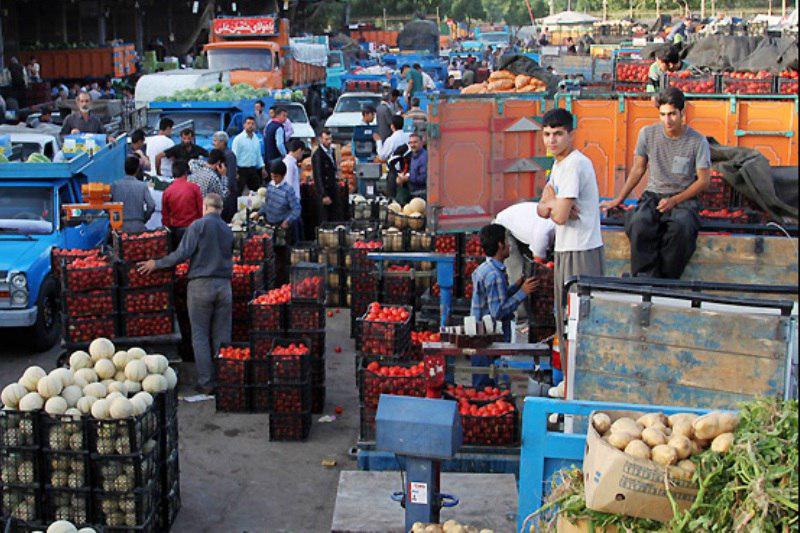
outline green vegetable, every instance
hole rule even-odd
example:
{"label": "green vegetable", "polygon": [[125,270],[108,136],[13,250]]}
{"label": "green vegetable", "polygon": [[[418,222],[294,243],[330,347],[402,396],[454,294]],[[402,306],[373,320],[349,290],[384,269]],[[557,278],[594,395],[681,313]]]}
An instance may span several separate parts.
{"label": "green vegetable", "polygon": [[30,154],[30,155],[26,161],[28,163],[51,163],[52,161],[46,156],[37,152]]}

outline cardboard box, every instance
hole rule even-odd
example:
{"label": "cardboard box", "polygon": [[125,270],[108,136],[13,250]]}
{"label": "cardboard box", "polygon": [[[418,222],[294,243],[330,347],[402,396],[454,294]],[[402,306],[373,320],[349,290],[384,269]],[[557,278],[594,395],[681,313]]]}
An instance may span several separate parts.
{"label": "cardboard box", "polygon": [[611,525],[606,527],[594,526],[589,518],[582,518],[572,521],[563,516],[559,515],[556,524],[556,533],[618,533],[619,529],[615,526]]}
{"label": "cardboard box", "polygon": [[[673,517],[672,507],[666,494],[665,477],[665,468],[649,460],[638,459],[624,453],[604,441],[591,424],[589,424],[583,465],[586,507],[600,512],[620,514],[665,522]],[[694,482],[676,479],[669,476],[670,491],[679,508],[687,509],[695,499],[697,488]],[[604,411],[613,421],[626,416],[635,420],[647,413],[627,411]]]}

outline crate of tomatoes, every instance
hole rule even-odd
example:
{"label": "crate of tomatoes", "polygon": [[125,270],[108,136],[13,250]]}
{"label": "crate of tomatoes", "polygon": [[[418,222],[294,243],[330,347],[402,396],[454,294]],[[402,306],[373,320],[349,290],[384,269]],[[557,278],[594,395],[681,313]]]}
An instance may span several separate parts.
{"label": "crate of tomatoes", "polygon": [[654,60],[646,59],[623,58],[615,60],[614,73],[614,82],[620,82],[642,84],[647,85],[649,70]]}
{"label": "crate of tomatoes", "polygon": [[253,389],[256,394],[253,398],[253,405],[254,409],[262,410],[263,402],[262,392],[266,391],[269,398],[268,409],[271,414],[298,414],[311,411],[311,389],[310,384],[278,384],[274,383],[262,389],[257,387]]}
{"label": "crate of tomatoes", "polygon": [[280,383],[287,384],[294,384],[308,382],[310,374],[311,358],[308,339],[296,339],[278,338],[273,341],[272,347],[266,359],[250,360],[250,385],[264,385]]}
{"label": "crate of tomatoes", "polygon": [[462,234],[450,233],[445,234],[436,234],[433,238],[433,249],[436,253],[456,255],[459,251],[459,244]]}
{"label": "crate of tomatoes", "polygon": [[215,389],[215,403],[217,412],[228,412],[241,413],[250,411],[249,389],[243,385],[226,385],[219,383]]}
{"label": "crate of tomatoes", "polygon": [[274,253],[272,235],[269,233],[263,233],[248,236],[242,241],[240,257],[241,261],[246,264],[257,264],[274,260]]}
{"label": "crate of tomatoes", "polygon": [[770,72],[761,70],[757,72],[735,71],[725,73],[722,77],[722,92],[733,94],[771,94],[773,91],[774,77]]}
{"label": "crate of tomatoes", "polygon": [[174,268],[162,269],[156,270],[149,274],[141,274],[138,270],[138,264],[135,262],[129,262],[121,261],[117,263],[117,270],[120,287],[136,288],[159,287],[172,283],[176,276]]}
{"label": "crate of tomatoes", "polygon": [[733,188],[719,175],[712,171],[709,185],[707,189],[700,194],[698,198],[701,206],[707,209],[724,209],[730,207],[733,200]]}
{"label": "crate of tomatoes", "polygon": [[712,73],[700,74],[688,70],[684,70],[679,72],[670,74],[666,78],[666,85],[670,87],[675,87],[688,94],[713,94],[718,92],[718,76]]}
{"label": "crate of tomatoes", "polygon": [[101,248],[81,249],[68,249],[56,247],[51,248],[51,270],[56,279],[61,279],[63,261],[70,262],[75,259],[82,258],[95,257],[103,255]]}
{"label": "crate of tomatoes", "polygon": [[358,326],[357,349],[366,355],[405,355],[410,348],[413,308],[406,306],[383,306],[377,302],[372,302],[363,316],[357,320]]}
{"label": "crate of tomatoes", "polygon": [[114,250],[116,255],[121,259],[128,262],[133,262],[144,261],[152,259],[159,259],[167,255],[169,251],[170,236],[167,228],[160,228],[155,230],[137,233],[114,232],[113,236]]}
{"label": "crate of tomatoes", "polygon": [[141,313],[123,313],[120,318],[120,335],[124,337],[148,337],[172,334],[174,331],[174,310],[170,308],[164,311]]}
{"label": "crate of tomatoes", "polygon": [[288,305],[287,314],[287,325],[293,330],[317,330],[326,328],[325,309],[324,305],[315,303],[292,302]]}
{"label": "crate of tomatoes", "polygon": [[290,299],[290,285],[287,284],[279,288],[268,291],[256,291],[253,298],[249,303],[251,330],[259,332],[278,332],[284,330],[286,326],[286,306]]}
{"label": "crate of tomatoes", "polygon": [[117,307],[116,292],[113,288],[96,290],[81,292],[67,291],[62,294],[62,306],[65,315],[72,317],[100,317],[115,314]]}
{"label": "crate of tomatoes", "polygon": [[382,240],[359,240],[353,244],[350,253],[350,264],[348,265],[352,270],[363,271],[372,271],[377,270],[377,266],[375,262],[367,257],[369,253],[381,251],[383,246]]}
{"label": "crate of tomatoes", "polygon": [[481,405],[468,399],[458,400],[459,412],[461,419],[463,441],[465,445],[490,446],[512,446],[518,444],[518,413],[512,398],[501,398]]}
{"label": "crate of tomatoes", "polygon": [[250,360],[250,349],[247,344],[223,344],[214,360],[214,364],[218,383],[221,385],[236,385],[243,386],[248,384],[247,365]]}
{"label": "crate of tomatoes", "polygon": [[301,441],[306,439],[310,433],[311,423],[311,413],[293,414],[279,414],[271,413],[269,417],[269,441]]}
{"label": "crate of tomatoes", "polygon": [[171,284],[165,286],[144,288],[129,288],[121,289],[120,294],[120,310],[124,313],[146,313],[167,311],[174,309],[173,294],[173,288]]}
{"label": "crate of tomatoes", "polygon": [[386,267],[383,272],[383,293],[382,302],[391,305],[405,305],[414,306],[417,295],[416,288],[416,282],[415,270],[408,264],[391,264]]}
{"label": "crate of tomatoes", "polygon": [[311,263],[301,262],[290,267],[291,301],[309,303],[324,304],[326,296],[326,289],[325,284],[327,273],[327,269],[326,265],[319,263]]}
{"label": "crate of tomatoes", "polygon": [[442,391],[442,397],[448,399],[460,402],[466,400],[479,406],[495,402],[500,399],[504,399],[508,402],[513,403],[513,397],[509,388],[487,386],[483,388],[477,388],[460,384],[447,383]]}
{"label": "crate of tomatoes", "polygon": [[423,353],[422,348],[423,343],[428,342],[441,342],[441,335],[439,332],[429,331],[411,331],[411,348],[408,355],[410,359],[417,360],[422,360]]}
{"label": "crate of tomatoes", "polygon": [[86,257],[71,259],[63,259],[61,270],[63,274],[61,278],[62,289],[66,291],[81,292],[99,289],[106,289],[113,288],[116,284],[116,278],[113,264],[110,258],[104,255],[94,255]]}
{"label": "crate of tomatoes", "polygon": [[788,70],[781,71],[777,80],[777,90],[778,94],[789,95],[797,95],[799,90],[798,81],[798,71],[796,70],[786,69]]}
{"label": "crate of tomatoes", "polygon": [[116,337],[117,327],[117,314],[94,316],[80,317],[72,317],[66,314],[62,318],[62,335],[66,343],[70,345],[87,343],[99,337],[113,338]]}
{"label": "crate of tomatoes", "polygon": [[389,362],[371,361],[363,369],[361,375],[361,400],[364,406],[372,408],[377,408],[379,400],[381,394],[388,394],[405,396],[424,397],[426,393],[426,381],[423,362],[407,362],[395,361]]}
{"label": "crate of tomatoes", "polygon": [[234,264],[231,282],[234,298],[238,297],[251,298],[255,291],[264,289],[264,283],[263,270],[261,265],[242,264]]}

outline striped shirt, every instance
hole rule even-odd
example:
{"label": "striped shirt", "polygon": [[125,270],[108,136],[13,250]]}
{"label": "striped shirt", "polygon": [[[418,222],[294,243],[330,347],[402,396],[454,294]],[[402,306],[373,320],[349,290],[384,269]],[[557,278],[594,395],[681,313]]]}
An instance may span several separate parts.
{"label": "striped shirt", "polygon": [[291,186],[284,180],[278,185],[272,180],[267,187],[267,193],[265,201],[259,211],[260,215],[264,216],[269,224],[279,224],[285,221],[291,223],[299,219],[301,211],[299,202]]}
{"label": "striped shirt", "polygon": [[503,322],[503,330],[505,338],[510,341],[510,321],[517,308],[526,298],[526,292],[519,290],[520,286],[515,284],[510,289],[505,265],[496,259],[487,257],[486,261],[479,266],[472,274],[473,290],[471,306],[471,315],[477,320],[481,320],[483,316],[490,315],[494,320]]}
{"label": "striped shirt", "polygon": [[199,159],[194,159],[189,162],[190,172],[188,179],[189,182],[197,184],[200,188],[203,198],[209,193],[218,193],[223,199],[228,195],[227,178],[222,178],[214,169],[210,167],[203,161]]}

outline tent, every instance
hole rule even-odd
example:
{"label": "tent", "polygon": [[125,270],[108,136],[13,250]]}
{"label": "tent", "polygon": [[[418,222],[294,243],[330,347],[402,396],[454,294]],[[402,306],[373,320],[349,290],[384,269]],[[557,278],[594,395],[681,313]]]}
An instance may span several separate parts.
{"label": "tent", "polygon": [[549,26],[570,25],[583,25],[592,24],[600,19],[589,14],[572,11],[566,11],[539,19],[540,24]]}

